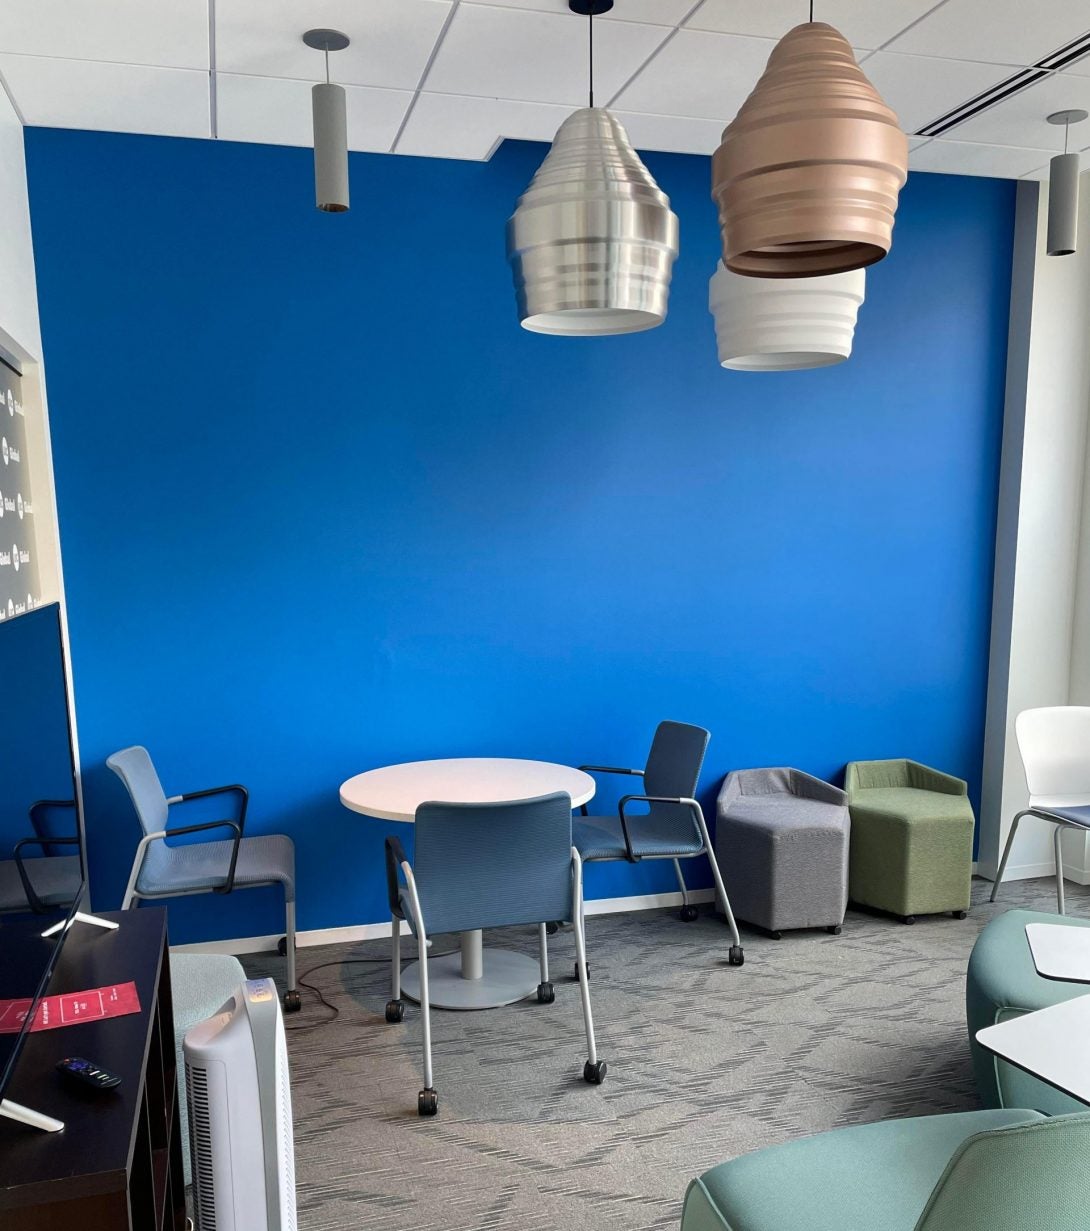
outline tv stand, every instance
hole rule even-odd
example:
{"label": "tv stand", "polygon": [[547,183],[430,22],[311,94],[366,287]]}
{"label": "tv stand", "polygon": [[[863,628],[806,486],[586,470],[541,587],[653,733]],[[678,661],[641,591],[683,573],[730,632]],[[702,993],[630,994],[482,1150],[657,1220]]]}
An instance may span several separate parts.
{"label": "tv stand", "polygon": [[[106,932],[90,927],[70,928],[45,994],[55,995],[133,981],[137,988],[141,1012],[32,1033],[26,1040],[7,1091],[18,1117],[0,1119],[0,1226],[5,1231],[58,1231],[77,1227],[97,1231],[182,1231],[185,1222],[184,1195],[165,911],[158,907],[104,915],[116,927]],[[117,1089],[96,1092],[67,1081],[54,1069],[59,1059],[83,1055],[122,1078]],[[52,1120],[65,1131],[39,1132],[43,1118]]]}
{"label": "tv stand", "polygon": [[76,911],[70,919],[59,922],[55,924],[41,933],[43,938],[47,938],[63,930],[68,931],[76,921],[110,931],[115,930],[120,926],[117,922],[109,919],[80,911]]}

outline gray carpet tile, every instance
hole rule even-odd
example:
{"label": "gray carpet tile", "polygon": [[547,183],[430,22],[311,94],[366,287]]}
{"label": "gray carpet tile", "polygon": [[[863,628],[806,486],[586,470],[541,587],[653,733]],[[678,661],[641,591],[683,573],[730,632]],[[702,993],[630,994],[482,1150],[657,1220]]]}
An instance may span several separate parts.
{"label": "gray carpet tile", "polygon": [[[852,910],[839,938],[820,931],[788,934],[778,942],[744,930],[745,966],[726,965],[729,932],[705,906],[698,922],[683,924],[672,910],[594,917],[586,925],[599,1053],[610,1065],[606,1084],[594,1088],[581,1081],[585,1045],[570,930],[551,939],[550,950],[556,1002],[544,1007],[533,1001],[483,1013],[433,1013],[435,1084],[441,1100],[439,1117],[423,1121],[415,1112],[421,1080],[419,1011],[409,1002],[404,1023],[387,1026],[388,962],[330,967],[309,977],[341,1011],[335,1023],[306,1030],[327,1012],[305,988],[303,1012],[288,1019],[296,1138],[299,1217],[302,1231],[507,1231],[652,1231],[677,1227],[686,1183],[706,1168],[744,1152],[838,1126],[976,1107],[964,1020],[964,974],[973,940],[987,920],[1016,905],[1054,911],[1054,881],[1012,882],[990,906],[988,882],[974,881],[974,908],[968,919],[923,918],[914,926]],[[327,961],[387,955],[388,942],[301,949],[301,973]],[[536,952],[532,928],[488,933],[485,944]],[[265,954],[243,958],[249,974],[282,977],[283,961]],[[1090,888],[1069,887],[1069,913],[1090,915]],[[455,947],[454,937],[439,937],[437,951]]]}

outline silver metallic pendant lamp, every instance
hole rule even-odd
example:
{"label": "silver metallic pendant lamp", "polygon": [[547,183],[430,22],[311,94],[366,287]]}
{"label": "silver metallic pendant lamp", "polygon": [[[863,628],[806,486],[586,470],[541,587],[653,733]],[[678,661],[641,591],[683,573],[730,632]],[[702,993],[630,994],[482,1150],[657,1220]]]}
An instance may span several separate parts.
{"label": "silver metallic pendant lamp", "polygon": [[1071,124],[1086,121],[1088,114],[1086,110],[1072,109],[1052,113],[1047,117],[1048,123],[1065,126],[1064,153],[1053,157],[1050,162],[1047,252],[1049,256],[1062,256],[1074,254],[1077,246],[1080,159],[1077,152],[1068,152],[1069,129]]}
{"label": "silver metallic pendant lamp", "polygon": [[328,29],[312,29],[303,34],[303,41],[307,46],[325,53],[326,82],[313,85],[312,92],[316,205],[320,211],[335,213],[349,210],[349,195],[346,94],[342,86],[332,83],[329,78],[329,53],[345,49],[351,44],[349,37],[339,31]]}
{"label": "silver metallic pendant lamp", "polygon": [[568,0],[571,11],[588,17],[590,62],[589,105],[573,113],[559,128],[548,154],[507,223],[507,250],[513,273],[521,325],[529,331],[558,335],[591,336],[631,333],[655,327],[665,319],[673,263],[678,253],[678,218],[630,143],[623,125],[608,110],[594,106],[593,73],[593,18],[613,8],[613,0]]}

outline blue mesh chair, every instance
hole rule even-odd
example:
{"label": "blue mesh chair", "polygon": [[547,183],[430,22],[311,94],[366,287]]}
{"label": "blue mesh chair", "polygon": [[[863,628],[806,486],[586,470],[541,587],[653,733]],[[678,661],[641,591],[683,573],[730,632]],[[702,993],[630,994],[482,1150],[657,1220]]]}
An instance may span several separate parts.
{"label": "blue mesh chair", "polygon": [[[589,816],[584,805],[573,829],[574,842],[584,862],[625,860],[634,863],[646,859],[672,859],[684,902],[679,916],[686,922],[697,919],[696,907],[690,905],[679,859],[707,855],[715,884],[732,937],[728,958],[730,965],[743,965],[744,957],[739,934],[699,802],[694,798],[710,732],[693,725],[663,720],[657,728],[644,770],[595,765],[580,766],[586,772],[636,776],[643,779],[644,793],[626,795],[619,801],[618,816]],[[647,812],[633,813],[629,806],[636,803],[647,804]]]}
{"label": "blue mesh chair", "polygon": [[[123,782],[131,798],[143,831],[136,853],[121,909],[137,906],[140,900],[210,893],[227,894],[237,888],[282,885],[285,898],[286,932],[279,949],[287,960],[287,989],[282,1002],[287,1013],[300,1009],[300,998],[296,988],[295,917],[295,862],[293,841],[285,835],[243,836],[249,795],[241,785],[230,785],[166,797],[147,749],[136,745],[111,755],[105,763]],[[236,797],[237,817],[167,829],[170,807],[223,794]],[[168,844],[169,838],[226,828],[234,835],[224,840],[204,841],[178,846]]]}
{"label": "blue mesh chair", "polygon": [[397,837],[386,839],[387,878],[392,922],[392,998],[386,1006],[386,1021],[401,1022],[404,1012],[400,983],[400,920],[405,919],[417,940],[420,956],[420,1006],[422,1010],[424,1087],[418,1094],[418,1111],[423,1117],[436,1114],[439,1101],[433,1084],[427,950],[431,934],[538,923],[541,979],[537,992],[538,1002],[551,1003],[555,996],[549,978],[545,919],[570,918],[573,922],[588,1055],[582,1075],[589,1084],[601,1084],[608,1066],[597,1057],[587,978],[583,920],[582,863],[572,843],[571,798],[563,792],[521,801],[481,804],[429,802],[420,805],[415,814],[415,859],[410,864]]}

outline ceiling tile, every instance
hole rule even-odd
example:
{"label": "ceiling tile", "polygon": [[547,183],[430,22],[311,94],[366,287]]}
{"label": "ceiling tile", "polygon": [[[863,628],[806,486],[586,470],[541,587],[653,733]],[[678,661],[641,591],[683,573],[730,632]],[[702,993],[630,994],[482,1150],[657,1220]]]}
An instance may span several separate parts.
{"label": "ceiling tile", "polygon": [[615,113],[624,125],[634,146],[639,150],[711,155],[720,143],[723,125],[717,120],[616,111]]}
{"label": "ceiling tile", "polygon": [[208,72],[99,62],[0,54],[0,70],[28,125],[179,136],[209,137],[209,81]]}
{"label": "ceiling tile", "polygon": [[[819,0],[816,10],[818,20],[829,23],[841,31],[856,48],[873,50],[880,47],[933,7],[937,0],[872,0],[869,4],[856,0]],[[796,25],[806,21],[808,14],[805,0],[763,0],[759,4],[749,0],[705,0],[701,6],[685,24],[690,28],[779,39]]]}
{"label": "ceiling tile", "polygon": [[10,53],[208,70],[209,64],[209,33],[208,0],[99,0],[3,0],[3,52]]}
{"label": "ceiling tile", "polygon": [[[584,104],[587,95],[586,24],[572,14],[563,15],[478,4],[461,4],[457,10],[425,82],[429,91],[563,104],[571,108]],[[595,40],[596,91],[600,102],[609,99],[634,74],[669,34],[666,27],[619,21],[610,24],[608,35]]]}
{"label": "ceiling tile", "polygon": [[484,161],[489,159],[501,141],[508,138],[551,142],[558,128],[572,110],[567,106],[487,98],[421,93],[397,145],[396,153]]}
{"label": "ceiling tile", "polygon": [[[1090,110],[1090,78],[1064,72],[1048,77],[958,125],[947,134],[952,139],[1057,151],[1062,151],[1064,142],[1064,129],[1046,122],[1047,115],[1060,109],[1081,108]],[[1072,128],[1072,149],[1080,139],[1076,134],[1090,133],[1090,122],[1085,122],[1083,128]]]}
{"label": "ceiling tile", "polygon": [[1085,0],[1054,0],[1030,6],[1025,0],[947,0],[890,44],[889,51],[1003,63],[1031,64],[1090,29],[1090,13]]}
{"label": "ceiling tile", "polygon": [[865,72],[884,99],[896,112],[902,127],[911,133],[937,119],[954,107],[1004,79],[1014,68],[976,62],[879,52],[866,59]]}
{"label": "ceiling tile", "polygon": [[912,172],[918,171],[1006,178],[1017,178],[1037,168],[1048,155],[1038,150],[936,139],[910,152],[909,165]]}
{"label": "ceiling tile", "polygon": [[[683,19],[693,8],[697,0],[624,0],[601,18],[608,21],[623,20],[673,26]],[[498,7],[527,9],[564,15],[570,15],[568,0],[463,0],[463,3],[486,3]]]}
{"label": "ceiling tile", "polygon": [[[310,146],[313,141],[311,83],[304,81],[217,73],[217,132],[220,139],[294,146]],[[413,96],[412,92],[365,87],[346,86],[348,145],[353,151],[389,152]]]}
{"label": "ceiling tile", "polygon": [[723,127],[733,118],[764,70],[774,43],[770,40],[682,29],[612,103],[619,109],[654,114],[696,117],[717,120]]}
{"label": "ceiling tile", "polygon": [[308,0],[304,6],[296,0],[216,0],[216,70],[238,74],[293,78],[314,81],[324,78],[324,55],[304,45],[301,37],[308,28],[333,28],[345,32],[352,39],[349,48],[329,55],[331,76],[338,83],[416,90],[452,6],[449,0],[357,0]]}

